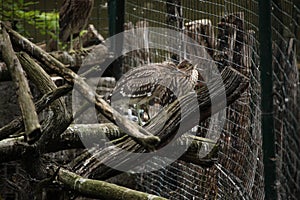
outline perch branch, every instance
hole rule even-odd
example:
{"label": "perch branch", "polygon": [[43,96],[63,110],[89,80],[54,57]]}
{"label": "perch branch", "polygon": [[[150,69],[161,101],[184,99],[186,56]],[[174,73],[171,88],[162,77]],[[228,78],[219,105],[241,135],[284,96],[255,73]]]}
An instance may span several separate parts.
{"label": "perch branch", "polygon": [[[121,130],[115,125],[111,123],[107,123],[103,124],[89,124],[87,125],[83,124],[71,125],[61,136],[59,142],[54,145],[49,144],[50,148],[49,151],[56,151],[63,150],[67,148],[82,148],[84,147],[81,141],[80,137],[87,137],[89,141],[99,141],[99,146],[104,146],[107,141],[108,140],[112,141],[119,138],[125,136],[125,133]],[[214,143],[216,142],[209,139],[193,136],[184,136],[179,138],[172,144],[175,148],[179,146],[189,147],[182,157],[178,159],[188,162],[196,164],[203,166],[211,166],[216,160],[219,145]],[[204,158],[199,158],[198,152],[199,152],[204,142],[207,145],[213,145],[213,150]]]}
{"label": "perch branch", "polygon": [[103,63],[108,56],[108,51],[107,47],[101,44],[91,47],[85,49],[85,51],[77,51],[74,53],[68,53],[64,51],[57,51],[49,53],[52,56],[58,60],[65,65],[77,68],[84,66],[85,67],[89,67],[97,65]]}
{"label": "perch branch", "polygon": [[11,43],[10,38],[4,26],[0,26],[0,43],[3,58],[5,62],[9,69],[12,78],[15,84],[17,89],[16,93],[17,93],[19,103],[25,127],[25,131],[26,137],[27,142],[31,144],[38,140],[41,135],[41,128],[39,122],[38,116],[36,112],[28,82],[27,81],[26,76],[18,59],[14,51]]}
{"label": "perch branch", "polygon": [[[59,98],[50,105],[47,113],[45,112],[45,117],[41,125],[42,129],[42,134],[41,138],[37,141],[34,150],[29,154],[25,154],[22,158],[22,166],[30,176],[40,179],[47,177],[47,175],[43,169],[43,164],[40,155],[46,151],[48,143],[53,140],[56,140],[61,133],[68,127],[72,120],[71,116],[68,112],[63,98]],[[50,76],[43,70],[41,66],[36,63],[28,54],[24,52],[20,52],[18,55],[20,61],[24,69],[28,73],[29,78],[35,85],[39,91],[43,94],[54,90],[57,88],[55,84],[52,80]]]}
{"label": "perch branch", "polygon": [[[72,90],[72,86],[66,85],[64,86],[58,87],[58,88],[42,96],[42,98],[35,103],[36,109],[39,114],[43,109],[44,109],[47,107],[54,101],[60,97],[63,96]],[[24,129],[22,117],[18,117],[12,121],[8,124],[0,128],[0,140],[2,140],[8,137],[13,134],[15,134],[19,132],[23,129]]]}
{"label": "perch branch", "polygon": [[[63,150],[78,148],[84,148],[84,145],[82,144],[81,137],[88,137],[92,141],[100,141],[98,142],[102,147],[109,140],[114,140],[121,137],[127,135],[115,125],[111,123],[106,123],[104,124],[81,124],[71,125],[60,135],[59,140],[54,140],[50,141],[47,145],[47,149],[45,153],[55,152]],[[210,166],[216,161],[218,145],[215,145],[215,142],[208,139],[194,136],[185,136],[180,138],[173,144],[174,148],[181,146],[187,147],[186,145],[190,144],[186,152],[178,159],[188,162],[196,164],[203,166]],[[12,138],[0,141],[0,162],[6,162],[16,160],[23,156],[23,151],[25,155],[29,151],[28,147],[32,151],[33,149],[29,146],[22,143],[22,139],[20,138]],[[204,158],[200,159],[197,153],[199,152],[203,144],[203,143],[207,145],[214,145],[214,150],[208,155]]]}
{"label": "perch branch", "polygon": [[150,199],[155,200],[165,200],[165,198],[145,193],[127,188],[113,184],[102,181],[87,179],[80,176],[67,170],[62,168],[54,167],[54,171],[56,171],[57,175],[56,179],[63,184],[73,190],[84,196],[92,198],[100,198],[104,200],[108,200],[112,199],[119,200],[123,199],[132,200],[146,200]]}
{"label": "perch branch", "polygon": [[[87,31],[82,35],[80,39],[81,39],[82,47],[86,48],[95,45],[97,45],[104,42],[104,39],[102,35],[98,33],[98,32],[94,26],[95,25],[89,24],[87,28]],[[59,46],[56,40],[52,39],[51,39],[46,46],[46,51],[48,52],[52,52],[58,50],[58,46]],[[75,50],[78,49],[82,48],[81,47],[80,43],[79,38],[77,38],[73,40],[73,46]]]}
{"label": "perch branch", "polygon": [[35,145],[27,145],[29,144],[22,142],[24,141],[22,137],[18,137],[20,138],[11,138],[3,140],[0,141],[0,163],[8,162],[11,161],[18,160],[24,157],[24,155],[28,155],[35,150]]}
{"label": "perch branch", "polygon": [[[104,42],[104,38],[103,37],[97,30],[94,26],[93,24],[89,24],[87,28],[87,32],[86,32],[81,36],[82,46],[85,48],[90,46],[99,44]],[[81,48],[79,39],[74,41],[74,45],[75,49],[79,49]]]}
{"label": "perch branch", "polygon": [[[54,140],[66,129],[71,122],[72,118],[68,112],[63,98],[59,98],[53,102],[50,106],[51,114],[45,115],[47,116],[43,123],[43,134],[41,138],[37,143],[41,152],[45,151],[46,145],[49,141]],[[28,54],[24,52],[20,52],[18,55],[21,62],[29,77],[32,81],[43,94],[50,92],[57,89],[56,85],[52,80],[50,76],[44,71],[42,67],[33,60]],[[58,126],[60,128],[55,128]]]}

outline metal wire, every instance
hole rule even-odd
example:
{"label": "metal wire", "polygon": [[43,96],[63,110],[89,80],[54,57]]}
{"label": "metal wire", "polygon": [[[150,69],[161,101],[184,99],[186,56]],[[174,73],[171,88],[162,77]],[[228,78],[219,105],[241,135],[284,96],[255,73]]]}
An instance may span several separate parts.
{"label": "metal wire", "polygon": [[299,144],[299,81],[299,75],[297,67],[296,48],[299,43],[298,38],[295,38],[295,34],[297,34],[299,25],[296,16],[299,16],[299,9],[290,1],[285,0],[281,1],[272,1],[273,13],[272,12],[273,33],[273,64],[274,70],[273,74],[274,80],[274,106],[276,147],[277,151],[276,164],[277,170],[278,186],[277,190],[279,198],[284,199],[297,199],[300,189],[299,183],[300,177],[299,173],[300,157],[298,153],[300,149]]}
{"label": "metal wire", "polygon": [[[226,122],[223,131],[223,148],[219,155],[219,161],[214,167],[206,169],[183,162],[176,162],[167,168],[158,172],[147,173],[139,176],[140,186],[145,191],[173,199],[264,199],[264,176],[263,171],[262,148],[260,97],[259,43],[257,38],[258,34],[258,1],[219,0],[207,1],[188,0],[181,2],[182,15],[177,20],[185,22],[201,19],[208,19],[212,21],[214,33],[224,30],[219,24],[223,17],[241,11],[244,15],[244,27],[243,34],[251,33],[252,43],[246,45],[252,51],[249,60],[251,66],[243,72],[250,77],[250,87],[237,102],[228,107]],[[299,98],[298,72],[295,63],[282,64],[288,57],[287,52],[282,50],[287,48],[273,46],[280,52],[281,62],[274,56],[274,70],[275,86],[279,85],[282,91],[274,105],[281,111],[275,110],[275,119],[279,162],[278,163],[278,182],[285,185],[277,191],[285,198],[294,198],[299,190],[299,186],[294,185],[300,181],[296,170],[300,160],[297,152],[299,148],[299,122],[299,110],[295,104]],[[155,26],[181,30],[177,23],[169,23],[166,19],[168,15],[166,1],[157,0],[153,1],[136,1],[126,0],[126,20],[134,24],[139,21],[148,21],[150,26]],[[284,20],[279,20],[277,15],[273,14],[273,30],[276,40],[284,40],[287,47],[288,38],[295,38],[295,28],[298,24],[295,12],[300,13],[291,1],[285,0],[281,5],[272,5],[274,14],[276,6],[279,14],[283,16]],[[225,64],[239,68],[243,68],[242,63],[225,57]],[[156,62],[170,59],[168,54],[156,55]],[[207,124],[200,124],[202,137],[207,129]],[[128,55],[127,60],[136,60],[135,56]],[[289,55],[296,55],[293,47]],[[214,49],[215,54],[223,50]],[[139,66],[145,62],[134,62]],[[185,172],[194,176],[185,176]],[[176,0],[171,5],[176,6]],[[197,182],[198,179],[207,181]],[[276,71],[281,72],[280,77]],[[274,88],[275,94],[278,89]],[[125,59],[125,68],[127,63]]]}

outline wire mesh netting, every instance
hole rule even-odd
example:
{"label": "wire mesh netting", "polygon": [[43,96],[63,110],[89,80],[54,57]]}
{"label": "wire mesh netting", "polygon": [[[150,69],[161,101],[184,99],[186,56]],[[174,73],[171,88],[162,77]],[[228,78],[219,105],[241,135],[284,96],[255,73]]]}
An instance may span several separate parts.
{"label": "wire mesh netting", "polygon": [[[164,168],[156,171],[136,175],[135,181],[139,190],[171,199],[264,199],[265,194],[264,171],[261,122],[262,124],[261,97],[260,61],[259,50],[261,45],[258,38],[259,28],[259,0],[213,0],[209,1],[197,0],[189,0],[185,1],[177,0],[125,0],[125,20],[124,29],[133,33],[135,40],[125,38],[125,42],[134,49],[135,46],[148,46],[149,38],[152,33],[141,32],[139,28],[155,27],[166,28],[185,34],[194,40],[197,46],[205,49],[205,58],[195,52],[195,48],[178,45],[178,49],[165,50],[152,48],[146,48],[132,51],[124,55],[121,72],[125,73],[131,69],[148,63],[170,61],[177,62],[192,55],[203,60],[204,65],[197,68],[201,73],[208,59],[212,60],[220,71],[227,67],[232,67],[242,73],[249,78],[249,87],[236,102],[226,108],[226,117],[224,126],[220,127],[220,122],[224,119],[212,118],[200,123],[193,131],[198,136],[209,138],[218,134],[220,140],[220,149],[217,160],[213,166],[205,167],[179,160]],[[300,194],[300,154],[300,124],[300,110],[297,104],[300,100],[299,73],[297,64],[300,57],[296,50],[299,49],[299,33],[300,11],[294,1],[288,0],[272,0],[272,7],[273,73],[274,107],[273,115],[274,119],[276,139],[276,188],[278,199],[296,199]],[[9,21],[14,29],[37,42],[43,42],[58,37],[58,12],[62,1],[37,1],[7,0],[0,3],[0,20]],[[109,37],[109,24],[107,8],[108,4],[105,0],[95,0],[92,15],[89,20],[105,38]],[[157,158],[143,166],[149,170],[154,169],[159,165],[164,165],[165,159]],[[19,170],[12,169],[12,163],[1,166],[4,177]],[[157,46],[168,46],[168,41],[164,40],[165,36],[157,40]],[[8,192],[7,199],[20,199],[18,195]],[[173,38],[169,35],[180,44],[184,43],[183,38]],[[0,191],[5,194],[4,190]]]}
{"label": "wire mesh netting", "polygon": [[273,10],[272,15],[273,59],[273,65],[274,69],[273,73],[274,81],[274,110],[276,146],[276,170],[278,181],[278,196],[284,199],[298,199],[300,189],[299,184],[300,179],[299,170],[300,162],[299,147],[299,80],[299,74],[297,68],[297,60],[296,47],[299,42],[297,36],[299,36],[299,10],[291,1],[273,1],[272,4]]}
{"label": "wire mesh netting", "polygon": [[[159,171],[140,175],[140,187],[150,193],[158,194],[171,199],[212,199],[216,198],[225,199],[262,199],[264,195],[263,186],[263,172],[260,121],[260,76],[258,62],[258,54],[257,49],[259,45],[256,35],[258,31],[258,16],[257,12],[258,6],[257,2],[253,1],[162,1],[155,1],[126,1],[126,15],[127,23],[137,24],[137,28],[141,21],[147,22],[149,26],[158,26],[185,32],[205,48],[208,53],[218,65],[220,70],[227,66],[231,66],[249,76],[251,84],[249,88],[236,103],[227,108],[227,115],[225,125],[221,135],[223,148],[219,155],[218,163],[211,168],[204,168],[181,161],[177,161],[167,168]],[[208,120],[200,125],[197,134],[201,136],[207,136],[209,125],[217,122]],[[161,61],[171,59],[173,55],[163,54],[156,60]],[[150,60],[158,54],[150,51]],[[130,59],[141,59],[135,56]],[[162,161],[158,160],[156,164]]]}
{"label": "wire mesh netting", "polygon": [[[130,24],[136,24],[136,28],[140,27],[141,22],[150,26],[164,27],[184,32],[197,41],[199,45],[203,45],[221,69],[226,66],[234,67],[249,77],[251,85],[238,101],[227,108],[227,118],[222,134],[223,147],[219,154],[218,163],[213,167],[207,169],[180,161],[175,162],[167,168],[156,172],[140,175],[139,179],[141,188],[148,192],[158,194],[171,199],[210,199],[214,198],[227,199],[264,199],[264,180],[263,175],[260,94],[260,84],[258,26],[258,1],[158,1],[128,1],[126,3],[126,22]],[[299,11],[292,1],[280,1],[272,4],[274,51],[274,108],[276,138],[278,185],[278,196],[284,199],[290,198],[295,199],[299,191],[299,157],[297,153],[299,149],[299,110],[297,106],[299,99],[298,73],[296,55],[297,36],[300,32],[297,30]],[[171,54],[148,50],[146,59],[138,55],[145,55],[144,51],[139,54],[129,55],[125,58],[124,69],[128,70],[127,66],[133,67],[132,63],[139,65],[149,62],[169,60],[173,57]],[[209,122],[201,123],[198,134],[205,137]],[[159,164],[160,160],[155,164]]]}

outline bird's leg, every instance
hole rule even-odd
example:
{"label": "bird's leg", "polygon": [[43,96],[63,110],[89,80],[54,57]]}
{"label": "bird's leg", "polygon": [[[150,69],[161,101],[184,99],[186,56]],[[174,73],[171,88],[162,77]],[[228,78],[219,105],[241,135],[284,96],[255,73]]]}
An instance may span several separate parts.
{"label": "bird's leg", "polygon": [[148,106],[144,104],[143,105],[139,104],[137,104],[137,105],[136,109],[137,107],[138,119],[138,124],[142,126],[148,121],[150,117],[149,116],[148,110]]}
{"label": "bird's leg", "polygon": [[83,46],[83,39],[82,41],[83,35],[87,33],[87,30],[82,30],[79,34],[79,40],[80,46],[80,50],[84,52],[86,51]]}
{"label": "bird's leg", "polygon": [[70,37],[70,48],[69,53],[74,53],[75,52],[73,48],[73,34],[71,34]]}
{"label": "bird's leg", "polygon": [[140,108],[141,108],[139,104],[140,103],[137,103],[136,108],[138,120],[138,124],[141,125],[142,125],[142,122],[140,114]]}
{"label": "bird's leg", "polygon": [[82,37],[80,33],[79,37],[80,49],[83,50],[83,46]]}

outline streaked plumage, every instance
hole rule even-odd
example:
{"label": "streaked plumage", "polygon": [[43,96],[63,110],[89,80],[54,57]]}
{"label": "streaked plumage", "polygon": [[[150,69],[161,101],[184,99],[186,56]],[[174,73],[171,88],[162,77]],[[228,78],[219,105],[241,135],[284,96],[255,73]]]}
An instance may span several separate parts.
{"label": "streaked plumage", "polygon": [[[145,65],[134,69],[129,72],[122,77],[118,82],[114,90],[111,100],[114,102],[121,101],[121,103],[123,99],[129,98],[129,104],[132,105],[136,104],[140,105],[144,105],[156,103],[161,104],[159,105],[164,106],[172,102],[177,98],[186,94],[193,91],[197,83],[198,79],[198,72],[192,64],[189,61],[185,60],[176,66],[173,62],[156,63]],[[148,111],[144,109],[146,112]]]}
{"label": "streaked plumage", "polygon": [[59,37],[60,41],[65,42],[67,42],[73,35],[73,38],[79,35],[80,31],[84,29],[87,24],[89,18],[94,4],[94,0],[64,0],[64,1],[60,10],[59,15],[59,24],[60,30]]}

